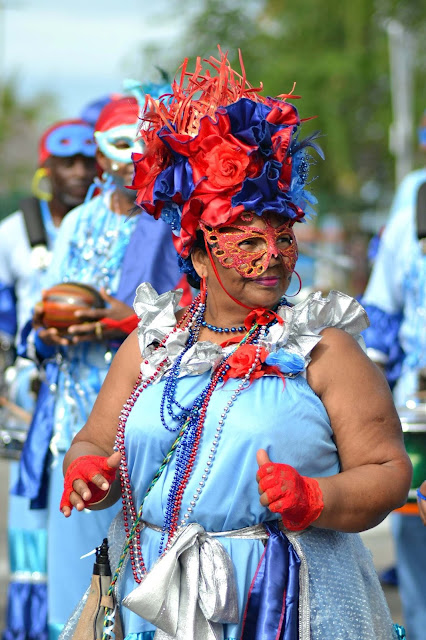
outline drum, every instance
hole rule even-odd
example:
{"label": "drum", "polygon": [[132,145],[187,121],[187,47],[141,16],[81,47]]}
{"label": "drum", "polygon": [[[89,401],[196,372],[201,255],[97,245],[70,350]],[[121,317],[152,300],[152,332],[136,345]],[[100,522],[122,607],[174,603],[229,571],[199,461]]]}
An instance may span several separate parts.
{"label": "drum", "polygon": [[418,515],[418,511],[416,490],[426,479],[426,403],[415,404],[412,408],[403,407],[398,410],[403,432],[405,448],[410,458],[413,468],[413,476],[412,483],[406,505],[396,511],[405,515]]}
{"label": "drum", "polygon": [[43,317],[43,325],[48,328],[53,327],[61,331],[65,332],[70,325],[78,324],[84,321],[74,315],[75,311],[79,310],[83,311],[92,308],[105,308],[105,303],[98,291],[89,285],[80,283],[70,282],[56,284],[49,289],[43,291],[42,307]]}

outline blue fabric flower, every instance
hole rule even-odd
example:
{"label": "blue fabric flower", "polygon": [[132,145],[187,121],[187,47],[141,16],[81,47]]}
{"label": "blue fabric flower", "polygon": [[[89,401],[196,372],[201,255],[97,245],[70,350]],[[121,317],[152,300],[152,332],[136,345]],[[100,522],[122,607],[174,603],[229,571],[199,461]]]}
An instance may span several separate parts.
{"label": "blue fabric flower", "polygon": [[248,144],[258,146],[259,150],[263,156],[270,157],[272,154],[272,135],[281,129],[285,128],[289,125],[281,124],[274,124],[267,121],[266,118],[273,108],[265,104],[254,102],[247,98],[243,98],[225,108],[230,121],[232,134],[239,139]]}
{"label": "blue fabric flower", "polygon": [[275,366],[279,368],[282,373],[287,374],[285,373],[297,374],[301,372],[305,369],[305,362],[303,358],[296,354],[288,352],[283,349],[277,351],[269,354],[264,362],[270,366]]}
{"label": "blue fabric flower", "polygon": [[292,207],[290,198],[286,192],[281,191],[278,187],[278,182],[282,165],[279,161],[274,160],[266,162],[260,175],[255,178],[248,178],[244,181],[241,189],[237,194],[232,197],[232,207],[243,205],[245,210],[249,211],[253,211],[260,216],[266,211],[271,211],[290,218],[296,218],[296,213]]}
{"label": "blue fabric flower", "polygon": [[230,121],[232,134],[247,144],[260,147],[258,148],[264,155],[269,157],[272,153],[271,135],[279,128],[275,125],[271,125],[266,121],[266,117],[272,109],[263,103],[256,103],[246,98],[242,98],[237,102],[226,107],[226,111]]}
{"label": "blue fabric flower", "polygon": [[172,200],[175,195],[179,193],[184,201],[188,200],[194,189],[193,176],[192,169],[187,158],[174,154],[176,159],[175,162],[160,173],[155,182],[153,194],[153,201],[159,201]]}

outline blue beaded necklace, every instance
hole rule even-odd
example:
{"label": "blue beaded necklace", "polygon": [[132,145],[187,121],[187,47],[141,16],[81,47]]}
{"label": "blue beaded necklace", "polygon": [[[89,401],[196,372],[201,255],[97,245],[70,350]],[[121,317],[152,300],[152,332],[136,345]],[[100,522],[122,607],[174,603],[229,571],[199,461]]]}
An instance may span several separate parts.
{"label": "blue beaded necklace", "polygon": [[[160,413],[163,426],[170,431],[183,430],[183,435],[175,451],[176,466],[167,499],[159,549],[160,556],[163,552],[167,534],[171,530],[176,501],[179,490],[183,485],[184,479],[191,457],[194,453],[200,417],[200,411],[206,398],[212,391],[212,386],[217,385],[217,380],[211,379],[194,401],[191,407],[187,408],[178,403],[175,397],[178,377],[180,370],[182,357],[197,340],[206,305],[201,303],[193,318],[193,323],[189,330],[190,334],[187,344],[175,362],[169,373],[162,396]],[[243,339],[243,343],[250,339],[250,343],[256,343],[260,330],[260,326],[254,330],[250,330]],[[177,422],[177,427],[169,427],[164,418],[164,404],[170,417]],[[227,354],[223,359],[219,367],[226,371],[226,362],[231,354]],[[181,414],[177,415],[172,411],[173,404],[181,409]]]}
{"label": "blue beaded necklace", "polygon": [[[176,395],[177,381],[183,356],[196,342],[199,334],[201,321],[205,311],[205,303],[201,303],[193,316],[193,325],[189,328],[190,335],[188,340],[182,351],[177,358],[166,380],[160,406],[160,418],[163,425],[168,431],[175,432],[180,430],[187,419],[194,411],[195,405],[191,407],[187,408],[181,405],[176,399]],[[169,426],[166,421],[164,413],[165,406],[169,416],[177,423],[176,426]],[[174,413],[173,406],[175,406],[180,410],[180,414]]]}
{"label": "blue beaded necklace", "polygon": [[[162,424],[168,431],[173,432],[180,431],[184,424],[191,415],[197,415],[198,409],[198,397],[192,407],[185,407],[176,400],[176,393],[178,380],[182,359],[189,349],[197,342],[201,327],[206,326],[216,332],[233,333],[245,331],[247,333],[246,327],[220,328],[209,324],[204,320],[204,316],[206,307],[205,302],[199,304],[197,309],[194,309],[194,313],[189,330],[190,336],[185,346],[173,365],[166,380],[160,406],[160,417]],[[278,304],[276,310],[289,303],[283,297]],[[172,426],[167,423],[165,413],[166,409],[168,415],[176,424]],[[178,409],[180,413],[175,413],[174,406]],[[254,336],[253,341],[257,340]],[[276,321],[273,321],[269,326]]]}
{"label": "blue beaded necklace", "polygon": [[201,322],[201,326],[205,327],[215,332],[220,333],[226,333],[226,334],[239,332],[240,333],[248,331],[244,325],[237,327],[230,327],[232,328],[224,327],[218,327],[209,323],[208,323],[203,319]]}
{"label": "blue beaded necklace", "polygon": [[[160,408],[160,415],[163,426],[170,432],[183,432],[182,437],[175,451],[176,466],[167,499],[159,551],[160,556],[163,552],[167,534],[172,528],[176,501],[181,487],[183,486],[190,459],[196,448],[197,431],[199,427],[200,411],[206,399],[212,391],[212,386],[223,380],[222,376],[218,380],[210,379],[208,383],[197,397],[190,407],[185,407],[176,400],[177,382],[181,368],[182,357],[197,342],[201,326],[205,326],[204,322],[205,303],[199,303],[193,314],[192,321],[189,327],[189,340],[171,368],[165,382]],[[252,344],[257,344],[262,330],[267,332],[267,328],[276,322],[275,319],[265,327],[257,327],[248,331],[242,339],[240,345],[248,341]],[[223,359],[219,367],[225,374],[227,366],[226,362],[231,354],[227,354]],[[166,421],[165,412],[176,424],[171,426]],[[277,308],[287,304],[286,300],[282,299]]]}

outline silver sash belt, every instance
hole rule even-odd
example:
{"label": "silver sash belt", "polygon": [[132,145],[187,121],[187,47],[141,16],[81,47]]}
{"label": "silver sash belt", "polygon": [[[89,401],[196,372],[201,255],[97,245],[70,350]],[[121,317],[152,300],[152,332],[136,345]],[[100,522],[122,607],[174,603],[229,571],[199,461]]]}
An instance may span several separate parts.
{"label": "silver sash belt", "polygon": [[[238,530],[207,533],[201,525],[193,523],[179,529],[166,553],[159,558],[137,587],[123,599],[122,604],[129,609],[154,625],[156,629],[154,640],[186,640],[190,638],[208,640],[224,640],[223,624],[239,624],[239,617],[236,582],[232,560],[217,538],[221,537],[266,540],[267,536],[264,526],[260,524]],[[161,531],[161,527],[143,522],[142,528],[147,527],[156,531]]]}
{"label": "silver sash belt", "polygon": [[[262,523],[261,523],[236,530],[232,530],[215,532],[204,532],[210,537],[223,537],[247,539],[267,540],[268,538],[265,528]],[[161,533],[163,529],[159,526],[145,521],[141,521],[140,529],[148,528]],[[277,525],[280,530],[286,532],[286,530],[280,518],[273,522]],[[292,532],[293,536],[296,532]]]}

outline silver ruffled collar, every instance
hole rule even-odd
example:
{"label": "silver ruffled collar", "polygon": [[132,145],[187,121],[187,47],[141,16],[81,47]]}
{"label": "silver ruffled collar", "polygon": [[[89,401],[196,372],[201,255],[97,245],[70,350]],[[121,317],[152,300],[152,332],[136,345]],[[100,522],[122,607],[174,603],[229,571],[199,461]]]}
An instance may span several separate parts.
{"label": "silver ruffled collar", "polygon": [[[350,334],[363,346],[363,340],[360,334],[369,324],[367,315],[362,306],[353,298],[338,291],[331,291],[324,299],[320,291],[309,295],[306,300],[292,307],[284,306],[279,309],[278,314],[283,320],[283,324],[277,323],[270,328],[262,344],[271,354],[282,349],[287,353],[303,358],[305,371],[311,359],[311,352],[321,339],[320,331],[328,327],[340,328]],[[167,362],[155,379],[156,383],[170,370],[189,338],[189,331],[180,329],[173,331],[176,325],[176,316],[182,291],[171,291],[158,295],[150,283],[144,282],[137,288],[134,304],[134,309],[139,318],[138,337],[142,357],[141,370],[143,379],[147,379],[155,373],[160,362],[167,358]],[[199,375],[215,368],[224,355],[235,349],[235,345],[224,348],[210,341],[196,342],[182,357],[179,376]],[[167,340],[160,349],[155,348],[168,334]]]}

